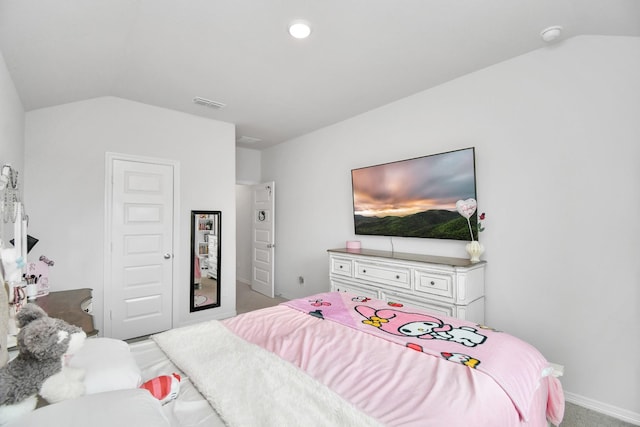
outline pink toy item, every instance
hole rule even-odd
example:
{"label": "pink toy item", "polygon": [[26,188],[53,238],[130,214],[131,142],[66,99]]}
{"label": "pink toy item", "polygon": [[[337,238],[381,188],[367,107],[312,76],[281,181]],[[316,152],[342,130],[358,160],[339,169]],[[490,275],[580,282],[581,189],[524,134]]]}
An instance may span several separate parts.
{"label": "pink toy item", "polygon": [[147,390],[164,405],[177,397],[179,392],[181,378],[178,374],[174,373],[171,375],[165,375],[154,378],[142,384],[140,387]]}

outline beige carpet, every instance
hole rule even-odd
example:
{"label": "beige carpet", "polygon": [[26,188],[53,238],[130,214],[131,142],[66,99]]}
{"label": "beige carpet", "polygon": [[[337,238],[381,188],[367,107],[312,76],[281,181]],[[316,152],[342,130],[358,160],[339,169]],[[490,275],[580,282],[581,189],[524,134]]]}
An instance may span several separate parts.
{"label": "beige carpet", "polygon": [[565,418],[559,427],[632,427],[635,425],[594,411],[566,402]]}
{"label": "beige carpet", "polygon": [[201,282],[195,290],[195,295],[199,295],[208,298],[209,302],[206,304],[213,304],[217,303],[217,280],[207,277],[202,277]]}
{"label": "beige carpet", "polygon": [[259,309],[273,306],[288,300],[280,297],[271,298],[254,291],[251,289],[250,285],[241,282],[237,282],[236,287],[236,310],[238,314],[240,314]]}

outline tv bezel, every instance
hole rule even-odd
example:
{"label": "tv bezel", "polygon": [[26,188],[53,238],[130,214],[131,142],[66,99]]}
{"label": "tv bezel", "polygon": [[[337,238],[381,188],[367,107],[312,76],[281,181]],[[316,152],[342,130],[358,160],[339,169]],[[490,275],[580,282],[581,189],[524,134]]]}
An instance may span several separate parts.
{"label": "tv bezel", "polygon": [[[353,229],[356,236],[371,236],[411,238],[452,240],[457,241],[472,240],[470,233],[469,235],[467,220],[458,213],[454,208],[453,212],[458,216],[457,220],[463,220],[467,231],[465,236],[456,237],[440,236],[431,236],[413,235],[386,233],[367,233],[359,231],[357,227],[356,213],[354,172],[360,170],[369,169],[393,164],[409,162],[421,159],[430,158],[437,156],[442,156],[453,153],[470,150],[472,154],[473,180],[473,194],[463,199],[473,198],[477,200],[477,177],[476,164],[475,147],[464,148],[399,160],[356,168],[352,169],[350,173],[351,177],[352,197],[352,209]],[[477,224],[477,211],[470,219],[470,224],[473,231],[473,235],[476,240],[478,235]]]}

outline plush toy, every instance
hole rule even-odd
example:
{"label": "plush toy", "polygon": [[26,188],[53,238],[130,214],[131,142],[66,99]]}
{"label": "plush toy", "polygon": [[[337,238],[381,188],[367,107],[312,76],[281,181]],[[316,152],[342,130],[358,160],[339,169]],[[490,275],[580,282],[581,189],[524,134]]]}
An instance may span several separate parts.
{"label": "plush toy", "polygon": [[176,398],[179,392],[181,378],[178,374],[174,373],[171,375],[163,375],[152,379],[142,384],[140,387],[147,390],[164,405],[170,401]]}
{"label": "plush toy", "polygon": [[26,304],[17,315],[18,326],[21,328],[17,336],[18,356],[0,369],[0,425],[35,409],[38,394],[50,403],[78,397],[84,393],[84,371],[65,366],[65,358],[74,353],[83,345],[86,335],[81,328],[69,324],[59,319],[49,317],[40,307],[34,304]]}

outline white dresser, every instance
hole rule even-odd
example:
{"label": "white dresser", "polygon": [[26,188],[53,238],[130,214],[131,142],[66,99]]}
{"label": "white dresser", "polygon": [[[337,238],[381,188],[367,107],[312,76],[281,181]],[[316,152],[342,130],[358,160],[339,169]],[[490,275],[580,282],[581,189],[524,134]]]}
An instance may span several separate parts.
{"label": "white dresser", "polygon": [[485,262],[471,263],[468,259],[442,257],[362,249],[329,249],[331,291],[348,292],[392,302],[421,307],[434,314],[440,314],[474,322],[480,324],[484,324],[484,282]]}

